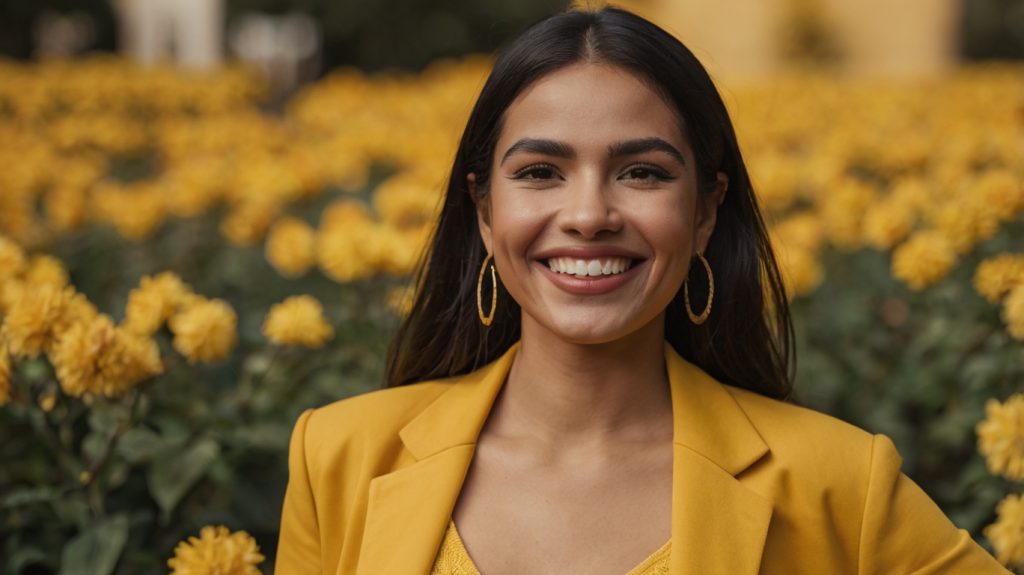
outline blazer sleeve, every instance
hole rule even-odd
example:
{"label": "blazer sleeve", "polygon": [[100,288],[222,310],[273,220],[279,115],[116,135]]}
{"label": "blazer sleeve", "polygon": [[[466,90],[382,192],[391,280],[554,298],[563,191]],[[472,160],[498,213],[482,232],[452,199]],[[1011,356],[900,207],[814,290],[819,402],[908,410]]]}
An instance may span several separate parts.
{"label": "blazer sleeve", "polygon": [[972,539],[966,530],[957,528],[923,490],[906,475],[900,471],[902,459],[892,441],[885,435],[875,433],[872,443],[868,483],[861,528],[858,569],[860,575],[895,573],[920,575],[969,573],[979,575],[1011,574],[983,548]]}
{"label": "blazer sleeve", "polygon": [[288,456],[289,476],[282,512],[279,539],[277,550],[275,573],[279,575],[293,575],[318,574],[322,572],[320,537],[315,498],[311,485],[306,456],[305,442],[306,428],[314,409],[308,409],[300,415],[294,427],[291,437]]}

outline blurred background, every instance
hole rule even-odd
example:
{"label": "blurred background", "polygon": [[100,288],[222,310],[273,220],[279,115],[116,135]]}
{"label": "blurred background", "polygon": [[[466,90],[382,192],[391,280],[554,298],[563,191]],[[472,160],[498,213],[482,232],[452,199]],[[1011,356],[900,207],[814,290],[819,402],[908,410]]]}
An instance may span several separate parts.
{"label": "blurred background", "polygon": [[[0,516],[0,574],[272,573],[291,427],[302,410],[380,387],[387,344],[410,302],[409,278],[430,235],[457,140],[497,50],[533,22],[567,8],[570,2],[238,0],[1,0],[0,5]],[[1024,572],[1024,66],[1024,0],[633,0],[616,3],[651,19],[680,38],[708,67],[728,105],[782,264],[798,333],[797,400],[894,440],[910,474],[955,522],[1017,573]]]}

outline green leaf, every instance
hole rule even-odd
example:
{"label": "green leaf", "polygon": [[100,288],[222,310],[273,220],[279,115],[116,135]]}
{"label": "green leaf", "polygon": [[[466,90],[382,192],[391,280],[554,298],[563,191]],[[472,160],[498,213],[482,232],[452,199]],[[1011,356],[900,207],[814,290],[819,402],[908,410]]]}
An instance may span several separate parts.
{"label": "green leaf", "polygon": [[219,454],[220,448],[217,442],[208,437],[200,440],[179,456],[167,456],[156,460],[150,465],[147,479],[150,491],[161,509],[161,518],[163,522],[168,521],[171,513],[181,499],[198,480],[202,478]]}
{"label": "green leaf", "polygon": [[114,432],[121,420],[124,420],[124,409],[116,404],[106,403],[101,403],[92,407],[88,419],[90,429],[98,434],[109,436]]}
{"label": "green leaf", "polygon": [[119,514],[97,522],[74,538],[63,548],[60,575],[109,575],[114,569],[127,541],[129,525],[128,516]]}
{"label": "green leaf", "polygon": [[146,428],[133,428],[124,433],[118,441],[117,453],[127,461],[131,463],[141,463],[150,459],[168,444],[155,432]]}
{"label": "green leaf", "polygon": [[36,503],[47,502],[52,500],[58,496],[58,491],[54,488],[50,486],[41,486],[39,487],[26,487],[14,489],[0,498],[0,509],[6,509]]}
{"label": "green leaf", "polygon": [[32,547],[22,547],[13,551],[7,562],[7,573],[21,573],[24,568],[30,565],[48,563],[48,557],[46,553],[39,549]]}

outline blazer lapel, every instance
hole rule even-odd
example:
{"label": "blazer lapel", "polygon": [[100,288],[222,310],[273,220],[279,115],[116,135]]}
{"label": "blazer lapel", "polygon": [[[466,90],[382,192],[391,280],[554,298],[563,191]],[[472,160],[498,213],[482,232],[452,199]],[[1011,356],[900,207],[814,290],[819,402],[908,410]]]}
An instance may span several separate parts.
{"label": "blazer lapel", "polygon": [[684,359],[666,341],[665,354],[673,405],[674,439],[671,556],[670,572],[679,575],[750,575],[758,573],[772,513],[772,503],[739,482],[736,476],[767,453],[768,447],[742,409],[724,386]]}
{"label": "blazer lapel", "polygon": [[[679,575],[750,575],[758,571],[771,517],[771,503],[746,487],[735,477],[769,451],[766,444],[728,391],[700,369],[684,360],[665,342],[665,356],[672,397],[674,425],[673,494],[672,504],[671,573]],[[470,465],[478,437],[519,347],[518,342],[494,362],[461,378],[400,431],[399,436],[416,461],[410,465],[371,480],[357,575],[387,573],[396,575],[429,573]]]}
{"label": "blazer lapel", "polygon": [[400,431],[399,436],[417,462],[373,479],[370,483],[365,526],[356,575],[397,575],[429,573],[470,465],[480,431],[503,384],[519,345],[515,343],[507,352],[490,364],[462,377]]}

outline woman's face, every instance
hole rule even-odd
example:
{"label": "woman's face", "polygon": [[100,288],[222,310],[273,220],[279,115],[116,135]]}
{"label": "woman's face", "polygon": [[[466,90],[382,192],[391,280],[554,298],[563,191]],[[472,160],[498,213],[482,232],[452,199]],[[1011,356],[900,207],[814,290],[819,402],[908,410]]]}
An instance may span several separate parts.
{"label": "woman's face", "polygon": [[[481,235],[488,251],[493,254],[500,280],[523,310],[523,333],[538,327],[572,343],[604,343],[617,340],[644,328],[663,330],[663,312],[685,280],[694,251],[703,251],[714,227],[716,209],[724,195],[726,180],[720,173],[716,194],[698,195],[694,158],[674,110],[632,73],[610,65],[581,63],[555,71],[528,86],[506,110],[502,131],[496,144],[488,194],[477,205]],[[475,198],[473,175],[468,183]]]}

